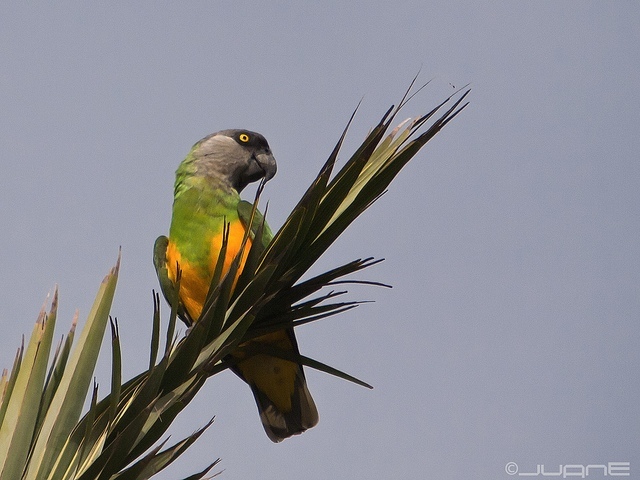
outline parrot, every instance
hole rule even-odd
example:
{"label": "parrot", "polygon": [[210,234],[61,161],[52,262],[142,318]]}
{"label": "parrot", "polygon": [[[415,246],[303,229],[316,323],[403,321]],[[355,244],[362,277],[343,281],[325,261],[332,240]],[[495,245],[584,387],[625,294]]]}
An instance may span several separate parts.
{"label": "parrot", "polygon": [[[214,272],[223,241],[225,223],[229,232],[222,274],[223,278],[240,252],[250,218],[252,204],[241,199],[240,193],[249,184],[263,179],[267,181],[276,174],[276,161],[264,136],[250,130],[230,129],[211,134],[196,143],[176,170],[172,216],[168,236],[159,236],[154,245],[154,264],[162,292],[170,304],[178,267],[181,272],[179,303],[176,307],[179,317],[189,327],[198,321]],[[262,353],[250,355],[238,352],[230,354],[233,372],[249,385],[254,396],[265,432],[270,440],[278,442],[315,426],[318,421],[317,409],[308,389],[302,365]],[[271,346],[298,355],[298,346],[292,327],[251,339],[241,346],[251,344]],[[260,241],[252,231],[240,262],[239,275],[252,241]],[[274,236],[265,223],[262,241],[266,245]]]}

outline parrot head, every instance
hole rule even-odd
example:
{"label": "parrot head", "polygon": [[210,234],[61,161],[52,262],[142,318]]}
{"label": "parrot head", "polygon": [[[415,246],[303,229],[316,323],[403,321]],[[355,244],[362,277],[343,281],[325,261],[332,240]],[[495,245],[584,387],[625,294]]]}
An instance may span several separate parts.
{"label": "parrot head", "polygon": [[275,175],[277,168],[275,159],[265,137],[258,133],[246,130],[236,129],[230,129],[214,133],[204,138],[194,145],[192,152],[192,158],[197,174],[207,176],[225,179],[238,193],[249,184],[263,178],[268,181]]}

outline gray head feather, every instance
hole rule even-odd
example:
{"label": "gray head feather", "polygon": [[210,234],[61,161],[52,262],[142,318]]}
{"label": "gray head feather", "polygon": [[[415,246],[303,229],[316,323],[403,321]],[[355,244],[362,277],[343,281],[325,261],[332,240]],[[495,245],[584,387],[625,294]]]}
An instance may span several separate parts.
{"label": "gray head feather", "polygon": [[206,137],[197,143],[193,152],[194,157],[194,164],[197,174],[217,179],[222,179],[239,192],[250,183],[254,182],[263,178],[269,180],[275,175],[277,168],[275,159],[266,140],[261,134],[245,130],[233,130],[220,131]]}

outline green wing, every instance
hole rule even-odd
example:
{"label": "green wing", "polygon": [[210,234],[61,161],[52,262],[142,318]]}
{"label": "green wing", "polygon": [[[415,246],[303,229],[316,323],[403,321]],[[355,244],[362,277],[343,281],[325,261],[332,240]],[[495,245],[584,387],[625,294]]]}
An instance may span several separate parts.
{"label": "green wing", "polygon": [[159,236],[156,240],[154,246],[153,262],[163,295],[170,306],[174,306],[174,302],[178,302],[177,309],[177,313],[179,317],[187,326],[191,326],[193,322],[183,305],[179,300],[173,281],[169,277],[166,262],[166,252],[169,240],[166,236]]}

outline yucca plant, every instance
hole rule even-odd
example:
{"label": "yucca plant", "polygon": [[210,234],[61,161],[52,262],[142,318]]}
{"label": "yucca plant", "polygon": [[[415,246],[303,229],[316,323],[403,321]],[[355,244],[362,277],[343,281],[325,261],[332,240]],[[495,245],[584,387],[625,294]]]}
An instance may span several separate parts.
{"label": "yucca plant", "polygon": [[[389,132],[396,115],[409,99],[409,90],[397,107],[389,109],[338,173],[332,173],[350,121],[325,165],[268,246],[252,241],[243,269],[235,285],[242,251],[224,278],[221,264],[214,275],[201,317],[181,340],[174,337],[179,302],[169,298],[172,307],[162,343],[160,300],[155,292],[149,368],[131,380],[121,383],[119,341],[117,323],[111,320],[113,366],[110,393],[99,402],[94,384],[88,412],[80,419],[82,406],[91,385],[91,378],[114,294],[119,262],[104,280],[76,347],[72,349],[75,321],[67,338],[60,344],[46,373],[58,306],[55,293],[49,313],[41,312],[27,349],[20,348],[9,376],[6,371],[0,384],[0,480],[19,479],[146,479],[163,469],[188,448],[209,425],[170,446],[160,438],[209,377],[231,366],[227,359],[248,340],[272,332],[322,319],[359,306],[359,301],[337,300],[347,292],[335,287],[352,281],[344,278],[378,262],[373,258],[358,259],[307,279],[302,279],[309,269],[350,224],[384,193],[391,181],[414,155],[466,106],[467,90],[448,98],[424,116],[406,122]],[[297,362],[368,387],[364,382],[319,361],[266,347],[264,353],[254,350],[250,354],[265,353]],[[251,236],[262,238],[263,221],[256,209],[263,185],[259,186],[251,214]],[[219,460],[214,460],[201,471],[185,478],[202,479]]]}

